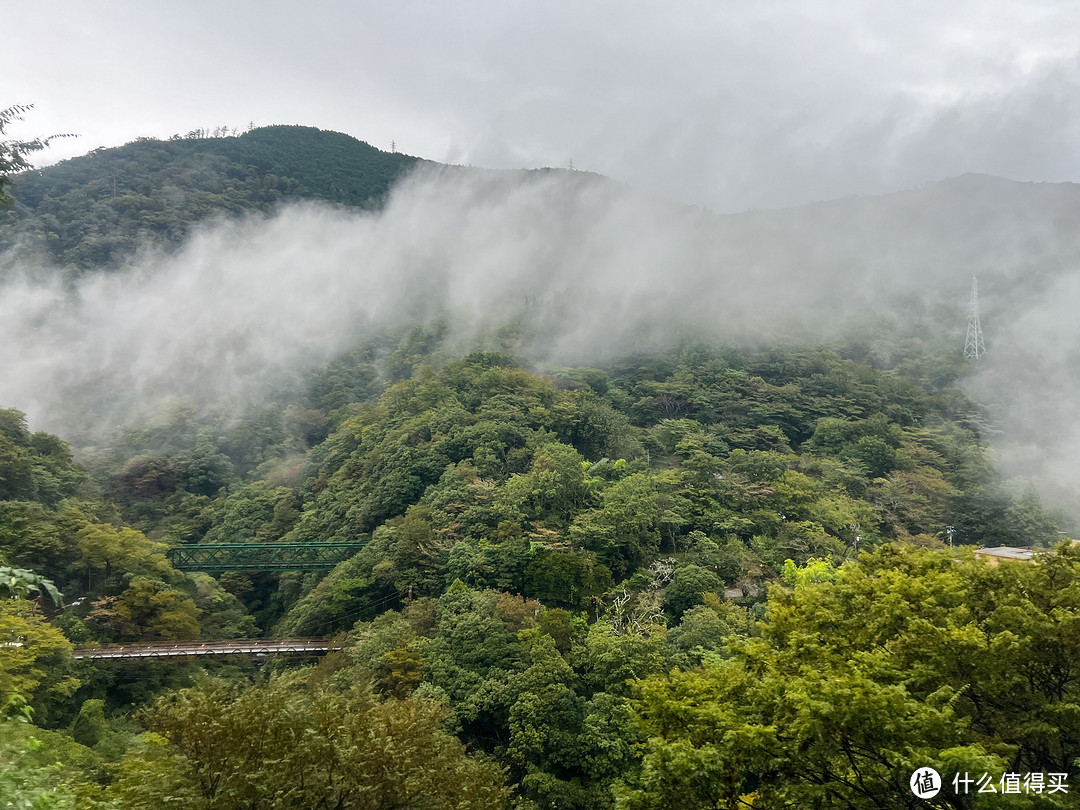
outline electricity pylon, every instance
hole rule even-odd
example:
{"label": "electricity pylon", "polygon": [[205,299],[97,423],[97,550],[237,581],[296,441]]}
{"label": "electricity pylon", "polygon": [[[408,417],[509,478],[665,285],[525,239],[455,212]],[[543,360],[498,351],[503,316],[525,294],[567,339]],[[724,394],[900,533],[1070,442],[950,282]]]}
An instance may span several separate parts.
{"label": "electricity pylon", "polygon": [[984,340],[979,317],[978,300],[977,279],[973,274],[971,297],[968,308],[967,319],[967,330],[964,351],[964,357],[971,359],[980,359],[985,353]]}

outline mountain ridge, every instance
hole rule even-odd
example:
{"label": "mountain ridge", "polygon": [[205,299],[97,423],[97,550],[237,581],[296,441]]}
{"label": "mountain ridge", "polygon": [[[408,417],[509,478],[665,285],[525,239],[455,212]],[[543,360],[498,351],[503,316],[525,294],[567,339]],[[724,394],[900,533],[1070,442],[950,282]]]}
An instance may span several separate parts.
{"label": "mountain ridge", "polygon": [[199,222],[214,217],[268,212],[283,202],[312,199],[365,208],[378,207],[398,178],[423,160],[407,155],[385,152],[345,134],[298,126],[261,127],[234,137],[162,140],[138,139],[120,147],[104,148],[17,176],[13,195],[16,205],[0,212],[0,249],[14,250],[19,258],[43,260],[62,265],[73,275],[97,267],[113,268],[128,260],[143,243],[179,245]]}
{"label": "mountain ridge", "polygon": [[[150,245],[174,247],[182,243],[197,224],[209,219],[268,213],[285,203],[311,200],[375,211],[385,203],[394,185],[421,165],[447,171],[501,175],[544,173],[571,175],[567,170],[547,169],[498,171],[443,164],[395,152],[386,152],[348,134],[299,125],[275,125],[253,129],[238,136],[209,138],[138,139],[122,146],[100,149],[16,176],[15,205],[0,211],[0,253],[7,253],[8,262],[60,265],[72,277],[92,269],[116,269],[131,261],[140,248]],[[955,228],[967,229],[967,240],[981,241],[970,233],[989,218],[999,223],[991,229],[996,239],[1014,229],[1002,221],[1022,222],[1041,215],[1060,231],[1080,213],[1080,184],[1023,182],[979,173],[967,173],[884,194],[849,196],[792,207],[712,215],[720,232],[754,230],[763,224],[801,242],[801,232],[833,228],[840,219],[875,242],[895,224],[908,231],[924,230],[929,238],[954,239]],[[572,172],[576,176],[619,185],[618,181],[590,172]],[[943,224],[954,231],[941,233]]]}

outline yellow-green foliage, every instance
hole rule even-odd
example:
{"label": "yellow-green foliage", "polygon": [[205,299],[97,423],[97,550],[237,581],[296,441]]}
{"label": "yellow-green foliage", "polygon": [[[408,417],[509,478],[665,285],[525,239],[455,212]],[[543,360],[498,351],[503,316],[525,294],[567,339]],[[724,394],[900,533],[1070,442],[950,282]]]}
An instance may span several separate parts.
{"label": "yellow-green foliage", "polygon": [[79,685],[79,680],[70,674],[72,645],[59,630],[46,623],[35,603],[22,599],[0,599],[0,716],[20,713],[23,706],[71,694]]}
{"label": "yellow-green foliage", "polygon": [[[791,571],[796,588],[774,590],[760,637],[732,642],[732,659],[708,663],[703,670],[650,678],[637,684],[634,710],[648,739],[640,775],[618,789],[618,808],[737,806],[742,799],[757,807],[905,807],[910,800],[909,776],[916,767],[933,767],[941,773],[1069,772],[1080,753],[1080,722],[1074,709],[1080,694],[1075,672],[1080,656],[1080,552],[1065,543],[1038,563],[991,566],[968,555],[891,544],[833,571],[819,562]],[[1069,795],[1019,796],[1013,806],[1073,806]]]}
{"label": "yellow-green foliage", "polygon": [[286,809],[324,806],[362,810],[390,807],[449,807],[497,810],[510,798],[499,767],[468,755],[459,741],[442,729],[443,710],[435,704],[406,699],[381,701],[362,688],[342,692],[322,686],[306,686],[300,677],[282,677],[237,693],[223,684],[206,680],[195,687],[165,696],[143,714],[152,734],[124,760],[104,797],[117,799],[126,808],[156,808],[168,801],[182,801],[185,807],[227,810],[253,807]]}

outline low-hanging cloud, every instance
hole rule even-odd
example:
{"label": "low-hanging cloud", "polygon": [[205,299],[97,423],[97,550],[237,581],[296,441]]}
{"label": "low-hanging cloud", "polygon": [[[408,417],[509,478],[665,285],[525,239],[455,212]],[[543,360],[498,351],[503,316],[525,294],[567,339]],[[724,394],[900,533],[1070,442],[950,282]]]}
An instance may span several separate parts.
{"label": "low-hanging cloud", "polygon": [[656,205],[596,176],[576,173],[471,173],[449,170],[423,173],[400,186],[383,212],[370,214],[313,204],[291,206],[270,217],[216,223],[202,228],[177,254],[144,256],[133,271],[121,274],[90,273],[69,289],[55,273],[16,273],[0,291],[0,340],[11,349],[0,385],[0,401],[26,410],[37,424],[58,430],[75,399],[104,426],[153,410],[165,399],[182,396],[203,404],[236,409],[255,403],[301,372],[346,350],[373,333],[438,319],[450,326],[451,340],[465,346],[510,322],[522,324],[532,349],[546,359],[571,360],[602,354],[639,334],[676,321],[704,325],[736,320],[764,290],[740,277],[748,269],[726,261],[708,238],[711,218],[694,211]]}
{"label": "low-hanging cloud", "polygon": [[609,0],[588,4],[495,2],[491,0],[381,4],[377,13],[356,2],[275,3],[272,13],[253,15],[247,5],[196,0],[140,6],[53,0],[48,4],[25,4],[6,20],[0,69],[14,101],[37,104],[32,116],[9,136],[29,138],[54,132],[81,132],[81,139],[56,142],[41,159],[56,160],[142,136],[166,137],[200,128],[286,122],[313,124],[435,160],[500,168],[548,165],[587,167],[670,198],[730,211],[783,206],[855,193],[882,193],[968,170],[1028,180],[1075,180],[1080,148],[1077,111],[1080,107],[1080,5],[1062,0],[966,0],[883,3],[864,0],[772,0],[766,3],[695,2],[670,14],[652,2]]}
{"label": "low-hanging cloud", "polygon": [[[300,382],[304,373],[370,337],[437,320],[446,326],[453,351],[495,347],[513,324],[517,350],[539,364],[597,363],[621,353],[677,339],[768,340],[779,336],[816,341],[834,340],[856,327],[871,337],[876,354],[887,359],[899,335],[963,343],[963,313],[971,274],[980,275],[990,350],[974,391],[993,391],[1011,449],[1002,456],[1018,470],[1080,482],[1080,433],[1061,404],[1074,399],[1076,328],[1067,301],[1075,299],[1080,244],[1071,229],[1080,201],[1074,187],[1014,183],[970,176],[887,197],[844,200],[805,208],[719,217],[694,208],[663,205],[596,176],[577,172],[481,172],[424,169],[401,184],[378,214],[305,203],[268,216],[209,224],[172,255],[145,253],[130,273],[89,273],[72,286],[37,268],[22,268],[0,286],[0,344],[6,346],[0,405],[26,411],[35,427],[83,439],[150,414],[177,397],[207,409],[237,414]],[[1005,395],[1022,378],[1026,397]]]}
{"label": "low-hanging cloud", "polygon": [[1080,396],[1080,321],[1076,318],[1075,305],[1080,299],[1080,277],[1072,267],[1070,272],[1054,279],[1042,293],[1035,296],[1019,311],[1004,310],[1005,320],[996,325],[994,337],[977,376],[967,386],[972,398],[986,405],[992,421],[990,439],[998,454],[998,466],[1006,475],[1033,482],[1046,502],[1076,513],[1080,497],[1080,424],[1075,413]]}

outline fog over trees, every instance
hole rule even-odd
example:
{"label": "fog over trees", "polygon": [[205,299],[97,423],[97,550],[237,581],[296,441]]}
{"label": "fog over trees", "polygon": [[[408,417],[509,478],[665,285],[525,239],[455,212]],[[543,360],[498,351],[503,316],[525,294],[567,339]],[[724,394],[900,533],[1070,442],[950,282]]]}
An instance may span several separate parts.
{"label": "fog over trees", "polygon": [[[909,789],[911,771],[1069,774],[1080,753],[1075,680],[1079,558],[1067,539],[1076,531],[1079,433],[1072,416],[1077,187],[962,175],[896,194],[725,216],[660,200],[595,174],[557,169],[499,172],[442,165],[380,150],[340,134],[293,126],[124,145],[7,178],[20,163],[0,164],[13,203],[0,213],[0,572],[0,607],[0,798],[29,807],[456,807],[571,808],[925,806]],[[318,662],[285,658],[98,662],[74,656],[75,647],[256,637],[337,639]],[[180,571],[167,551],[192,544],[366,542],[331,571]],[[962,356],[971,276],[978,275],[987,354],[975,362]],[[1035,561],[993,566],[972,554],[980,546],[1033,546]],[[1015,806],[1073,807],[1074,794],[1018,795]],[[944,794],[939,807],[999,806]]]}

